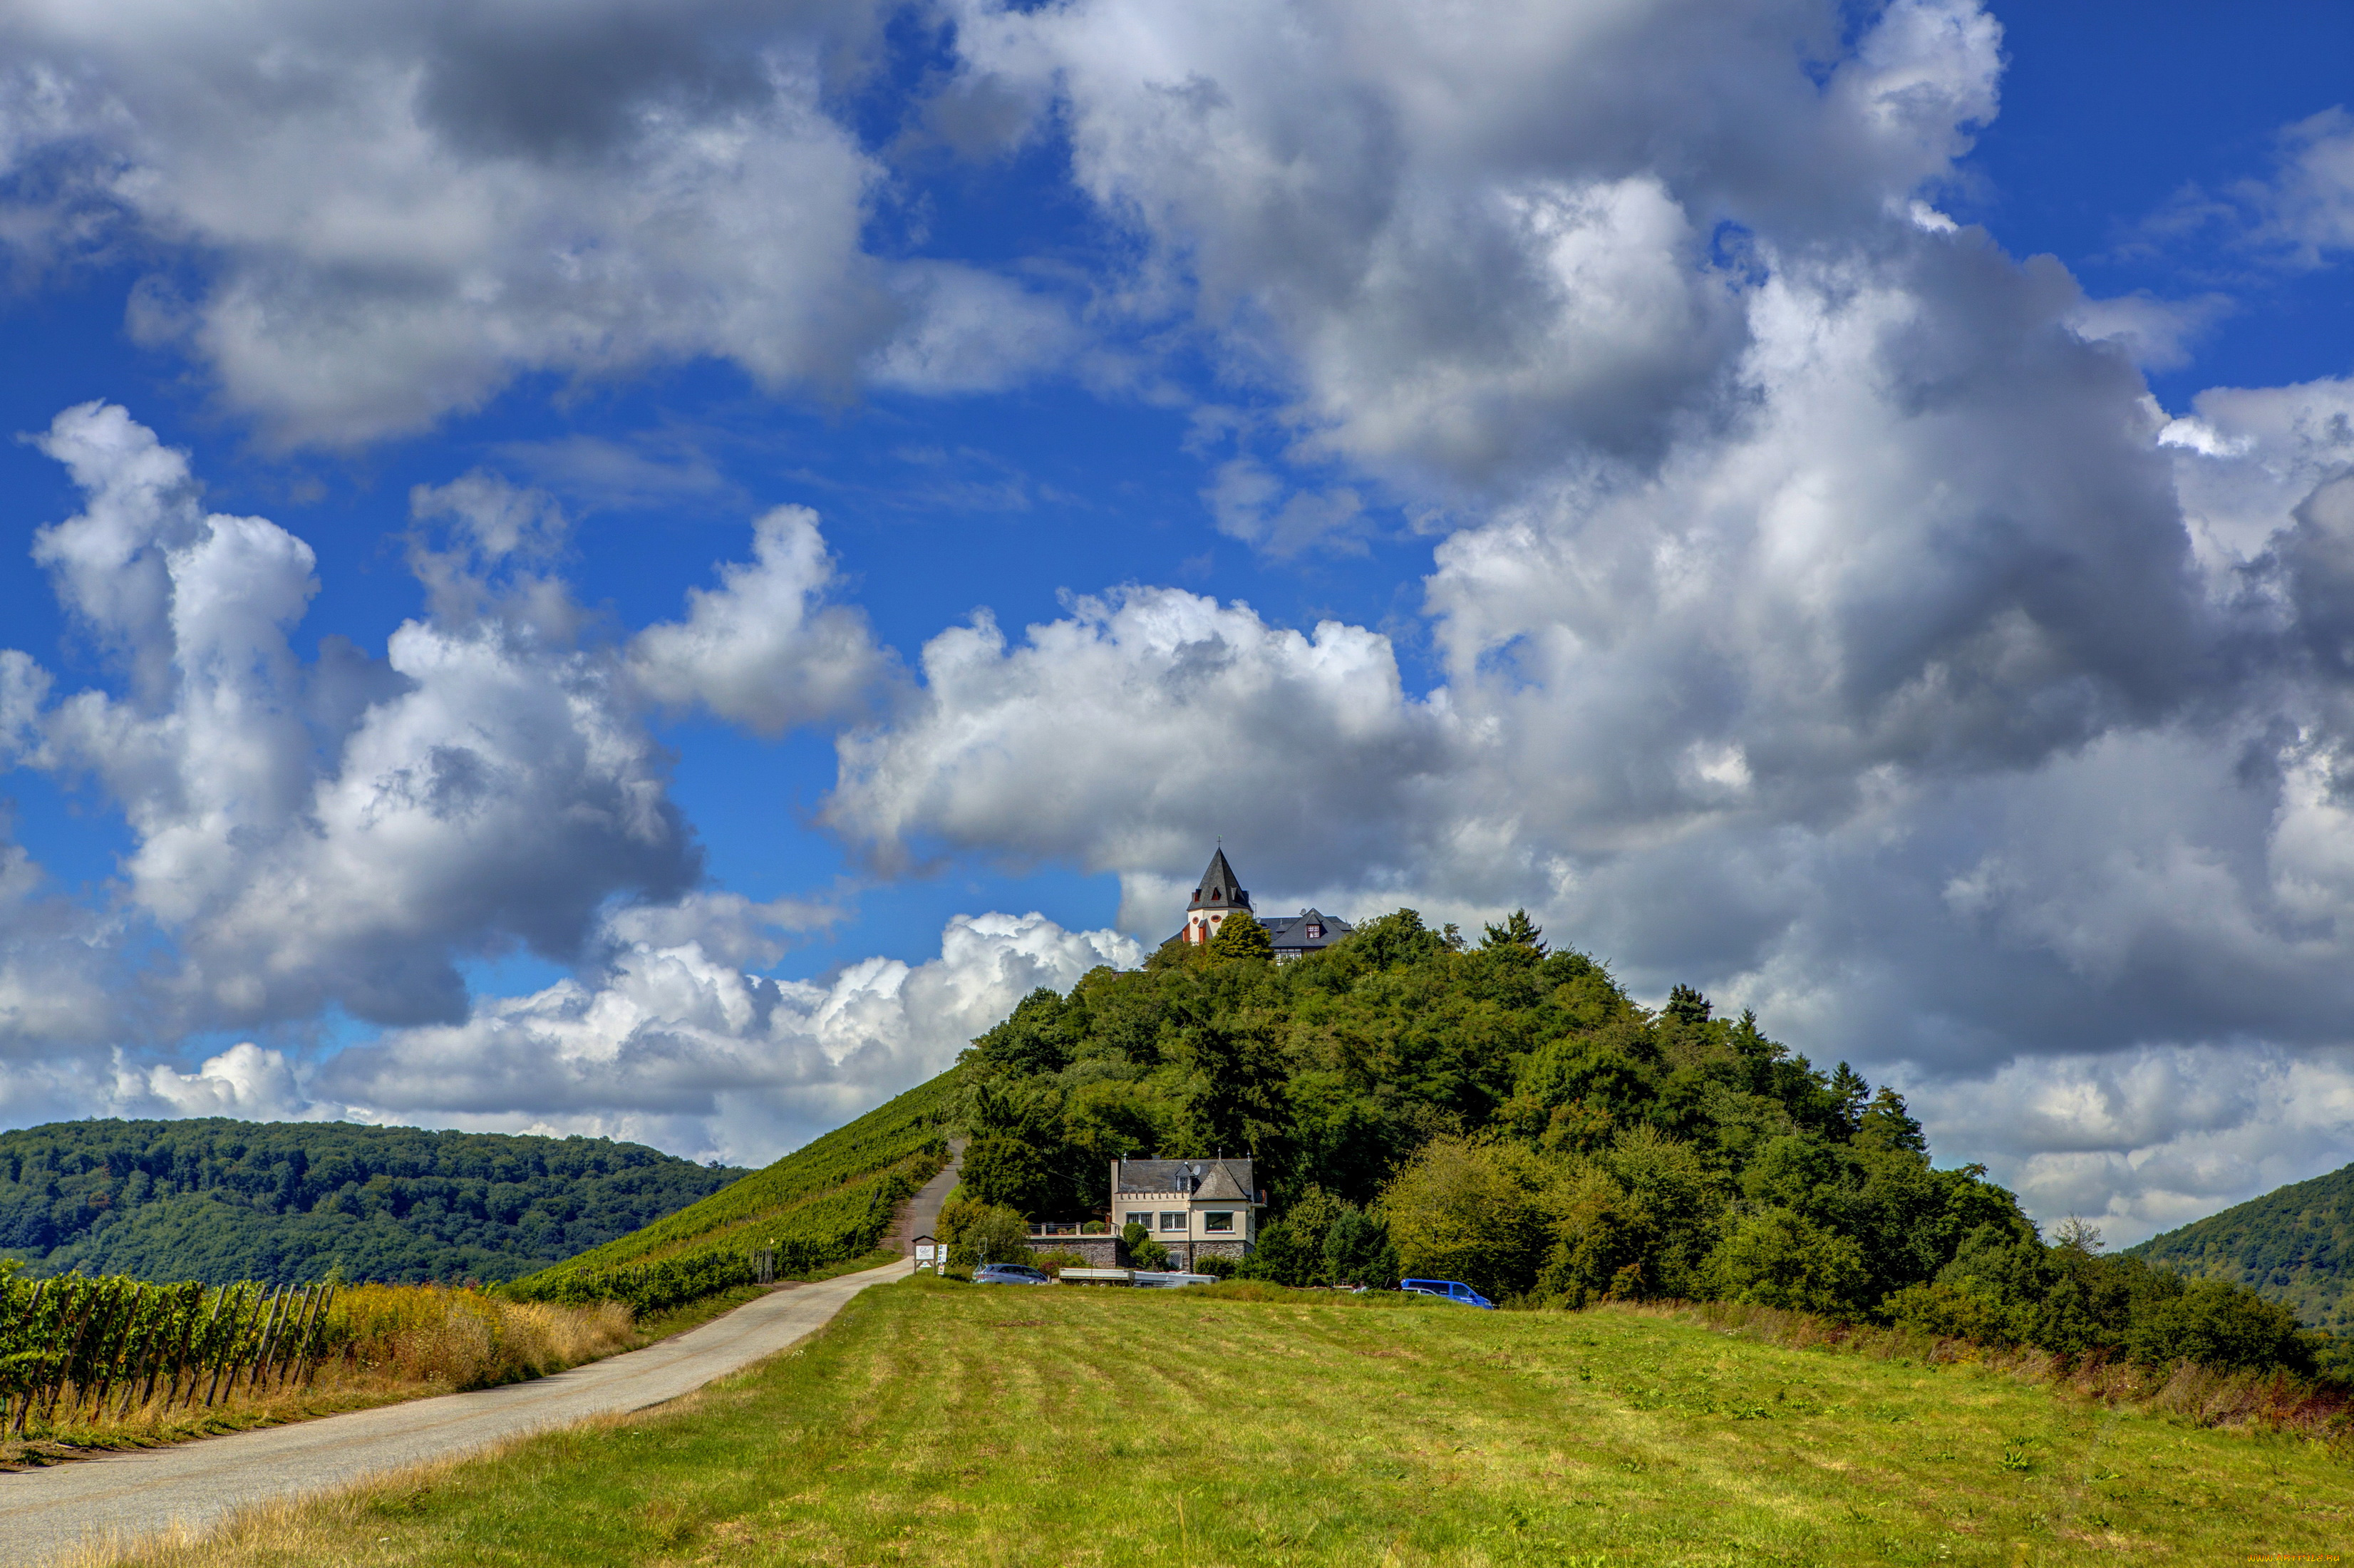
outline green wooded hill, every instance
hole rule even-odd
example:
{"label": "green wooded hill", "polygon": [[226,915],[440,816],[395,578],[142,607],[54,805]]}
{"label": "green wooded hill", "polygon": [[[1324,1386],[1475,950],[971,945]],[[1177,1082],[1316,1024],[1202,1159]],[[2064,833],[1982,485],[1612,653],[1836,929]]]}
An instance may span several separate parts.
{"label": "green wooded hill", "polygon": [[734,1276],[696,1266],[720,1257],[737,1258],[775,1243],[788,1275],[855,1258],[874,1249],[890,1228],[899,1205],[941,1168],[947,1157],[947,1128],[961,1086],[960,1070],[951,1069],[720,1191],[624,1236],[512,1284],[511,1292],[525,1298],[565,1298],[582,1294],[583,1283],[611,1280],[616,1272],[666,1267],[684,1281],[734,1279]]}
{"label": "green wooded hill", "polygon": [[1241,1273],[1284,1286],[1384,1281],[1403,1273],[1464,1280],[1499,1301],[1573,1307],[1612,1298],[1717,1299],[1885,1323],[1980,1342],[2167,1363],[2306,1370],[2338,1360],[2338,1347],[2232,1279],[2190,1280],[2135,1255],[2103,1254],[2096,1234],[2067,1226],[2048,1239],[1978,1164],[1938,1167],[1904,1098],[1840,1065],[1828,1073],[1769,1036],[1753,1015],[1723,1020],[1699,992],[1681,986],[1657,1012],[1638,1004],[1591,956],[1551,948],[1522,912],[1471,942],[1400,909],[1320,952],[1278,966],[1248,916],[1232,914],[1205,949],[1170,944],[1140,971],[1094,970],[1065,995],[1037,991],[967,1054],[961,1200],[942,1215],[943,1234],[960,1247],[966,1225],[1103,1212],[1109,1156],[1197,1157],[1249,1150],[1277,1215]]}
{"label": "green wooded hill", "polygon": [[2333,1173],[2286,1186],[2126,1250],[2190,1277],[2219,1279],[2244,1286],[2293,1309],[2306,1324],[2341,1335],[2354,1334],[2354,1290],[2349,1290],[2349,1270],[2354,1270],[2354,1164]]}
{"label": "green wooded hill", "polygon": [[744,1172],[673,1157],[644,1146],[579,1137],[560,1139],[329,1123],[263,1123],[204,1119],[68,1121],[0,1133],[0,1255],[24,1260],[30,1275],[119,1273],[146,1279],[302,1282],[339,1266],[348,1279],[406,1282],[509,1279],[634,1231],[734,1182]]}
{"label": "green wooded hill", "polygon": [[1979,1165],[1938,1169],[1903,1097],[1840,1065],[1827,1073],[1767,1035],[1753,1015],[1727,1021],[1685,986],[1656,1012],[1641,1006],[1589,955],[1552,948],[1521,912],[1474,945],[1402,909],[1313,955],[1279,966],[1247,915],[1231,915],[1206,949],[1170,943],[1140,971],[1092,970],[1066,994],[1036,991],[943,1075],[707,1199],[508,1288],[524,1297],[666,1301],[749,1279],[748,1255],[777,1242],[788,1274],[859,1256],[887,1231],[897,1203],[941,1167],[952,1127],[970,1139],[940,1235],[965,1255],[974,1235],[1018,1247],[1023,1220],[1104,1213],[1109,1157],[1252,1154],[1276,1214],[1242,1274],[1284,1286],[1394,1281],[1400,1272],[1460,1279],[1516,1305],[1572,1307],[1626,1298],[1720,1299],[1889,1324],[1996,1345],[2302,1372],[2338,1362],[2338,1346],[2232,1280],[2187,1280],[2073,1230],[2047,1240]]}

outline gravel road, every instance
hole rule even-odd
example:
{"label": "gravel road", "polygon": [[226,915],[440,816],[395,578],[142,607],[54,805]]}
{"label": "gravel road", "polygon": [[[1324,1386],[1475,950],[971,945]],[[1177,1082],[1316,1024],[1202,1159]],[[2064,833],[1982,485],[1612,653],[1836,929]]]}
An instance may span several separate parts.
{"label": "gravel road", "polygon": [[689,1332],[645,1348],[539,1380],[18,1473],[0,1474],[0,1568],[51,1563],[89,1536],[141,1535],[181,1522],[199,1528],[242,1506],[293,1494],[325,1490],[402,1466],[457,1457],[518,1436],[600,1414],[632,1411],[665,1402],[789,1346],[828,1322],[862,1288],[907,1277],[910,1265],[902,1262],[814,1285],[776,1291]]}

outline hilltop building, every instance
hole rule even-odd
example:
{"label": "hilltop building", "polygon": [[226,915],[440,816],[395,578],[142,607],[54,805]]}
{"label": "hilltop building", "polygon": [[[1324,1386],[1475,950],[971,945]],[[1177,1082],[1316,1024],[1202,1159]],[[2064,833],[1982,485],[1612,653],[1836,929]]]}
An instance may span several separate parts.
{"label": "hilltop building", "polygon": [[[1080,1255],[1093,1266],[1114,1266],[1119,1261],[1119,1237],[1129,1223],[1140,1224],[1169,1251],[1173,1266],[1191,1272],[1200,1258],[1221,1255],[1240,1261],[1255,1248],[1267,1194],[1255,1184],[1252,1160],[1220,1156],[1204,1160],[1111,1160],[1108,1210],[1098,1219],[1033,1221],[1028,1225],[1028,1244],[1034,1254],[1064,1252]],[[1307,907],[1295,916],[1258,916],[1221,849],[1215,851],[1188,905],[1184,927],[1175,938],[1197,947],[1210,942],[1229,915],[1250,911],[1267,931],[1277,962],[1285,962],[1330,945],[1353,930],[1348,923]]]}
{"label": "hilltop building", "polygon": [[1228,915],[1237,909],[1251,912],[1268,933],[1276,961],[1284,962],[1330,945],[1353,929],[1348,923],[1308,907],[1296,916],[1262,916],[1253,909],[1249,893],[1241,887],[1221,847],[1214,853],[1187,907],[1185,926],[1180,935],[1190,945],[1206,945]]}
{"label": "hilltop building", "polygon": [[1172,1266],[1191,1272],[1199,1258],[1220,1255],[1238,1261],[1254,1250],[1267,1195],[1254,1185],[1254,1166],[1251,1159],[1219,1157],[1197,1160],[1111,1160],[1109,1224],[1079,1222],[1040,1221],[1030,1224],[1029,1244],[1034,1252],[1070,1251],[1087,1256],[1093,1266],[1114,1266],[1119,1236],[1130,1222],[1140,1224],[1171,1253]]}

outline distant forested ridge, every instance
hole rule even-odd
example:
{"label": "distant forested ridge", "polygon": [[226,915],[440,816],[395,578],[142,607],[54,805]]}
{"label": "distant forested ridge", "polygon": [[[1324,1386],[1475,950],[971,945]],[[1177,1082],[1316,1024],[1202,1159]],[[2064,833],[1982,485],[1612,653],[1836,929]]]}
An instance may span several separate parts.
{"label": "distant forested ridge", "polygon": [[2219,1279],[2243,1286],[2296,1311],[2305,1323],[2344,1336],[2354,1332],[2354,1290],[2349,1290],[2349,1272],[2354,1272],[2354,1164],[2333,1173],[2286,1186],[2126,1250],[2148,1262],[2192,1277]]}
{"label": "distant forested ridge", "polygon": [[348,1279],[403,1282],[509,1279],[601,1245],[714,1193],[745,1173],[605,1139],[472,1133],[335,1123],[262,1123],[207,1119],[62,1122],[0,1134],[0,1255],[24,1259],[30,1274],[119,1273],[152,1279],[305,1281],[338,1267]]}

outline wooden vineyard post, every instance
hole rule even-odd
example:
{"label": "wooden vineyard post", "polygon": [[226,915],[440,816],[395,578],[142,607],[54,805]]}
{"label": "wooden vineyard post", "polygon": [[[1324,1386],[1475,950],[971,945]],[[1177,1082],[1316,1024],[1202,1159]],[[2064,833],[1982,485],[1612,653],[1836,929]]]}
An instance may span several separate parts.
{"label": "wooden vineyard post", "polygon": [[[159,1290],[134,1284],[125,1287],[126,1304],[118,1351],[110,1367],[110,1377],[121,1389],[123,1404],[115,1413],[116,1420],[126,1420],[136,1406],[144,1370],[152,1383],[152,1344],[164,1314],[168,1310],[169,1297]],[[103,1418],[106,1407],[102,1402],[100,1413]]]}
{"label": "wooden vineyard post", "polygon": [[72,1340],[52,1383],[44,1414],[44,1425],[54,1423],[58,1402],[64,1393],[65,1385],[76,1370],[82,1340],[88,1328],[95,1295],[94,1290],[87,1290],[73,1293],[81,1297]]}
{"label": "wooden vineyard post", "polygon": [[271,1350],[262,1370],[265,1385],[274,1389],[281,1382],[281,1372],[292,1351],[298,1347],[301,1330],[310,1308],[311,1287],[307,1286],[294,1287],[292,1303],[282,1329],[275,1338]]}
{"label": "wooden vineyard post", "polygon": [[270,1316],[270,1329],[261,1336],[261,1345],[254,1353],[254,1368],[245,1379],[245,1393],[251,1393],[261,1392],[261,1381],[270,1373],[270,1357],[278,1353],[278,1339],[287,1324],[287,1311],[294,1301],[294,1286],[278,1286],[278,1308]]}
{"label": "wooden vineyard post", "polygon": [[[266,1320],[246,1364],[247,1391],[249,1395],[255,1391],[255,1383],[283,1315],[288,1292],[286,1287],[280,1286],[269,1298],[269,1307],[264,1315]],[[235,1394],[235,1379],[233,1375],[231,1383],[231,1395]]]}
{"label": "wooden vineyard post", "polygon": [[[224,1372],[234,1361],[233,1352],[242,1338],[243,1329],[239,1320],[242,1317],[244,1303],[239,1300],[230,1310],[228,1330],[214,1361],[212,1377],[207,1390],[204,1404],[208,1409],[215,1404]],[[224,1285],[223,1290],[225,1294],[236,1287]]]}
{"label": "wooden vineyard post", "polygon": [[156,1289],[154,1309],[146,1333],[139,1365],[133,1368],[136,1396],[126,1399],[125,1414],[151,1401],[159,1374],[167,1358],[165,1351],[178,1322],[180,1300],[177,1287],[161,1287]]}
{"label": "wooden vineyard post", "polygon": [[302,1353],[307,1341],[310,1323],[315,1310],[318,1291],[316,1286],[304,1286],[300,1287],[289,1330],[282,1337],[271,1368],[272,1386],[282,1386],[292,1381],[293,1367]]}
{"label": "wooden vineyard post", "polygon": [[305,1387],[314,1382],[317,1367],[323,1359],[324,1343],[328,1331],[328,1319],[339,1288],[332,1282],[323,1285],[321,1308],[314,1320],[311,1353],[303,1372]]}
{"label": "wooden vineyard post", "polygon": [[120,1285],[105,1290],[104,1323],[90,1356],[93,1393],[90,1403],[91,1420],[102,1419],[112,1391],[116,1370],[127,1351],[135,1322],[138,1302],[135,1291]]}
{"label": "wooden vineyard post", "polygon": [[280,1286],[271,1298],[271,1312],[248,1366],[246,1392],[249,1397],[259,1393],[278,1340],[291,1293],[291,1287]]}
{"label": "wooden vineyard post", "polygon": [[319,1358],[318,1341],[324,1332],[325,1315],[334,1292],[334,1286],[323,1282],[315,1287],[311,1309],[302,1330],[288,1375],[290,1382],[298,1375],[306,1388],[313,1379]]}
{"label": "wooden vineyard post", "polygon": [[[204,1287],[198,1282],[196,1297],[190,1308],[171,1369],[164,1408],[167,1414],[180,1400],[179,1383],[182,1373],[186,1372],[192,1351],[200,1348],[203,1335],[209,1327],[210,1320],[205,1312]],[[217,1296],[212,1315],[217,1317],[219,1299]]]}
{"label": "wooden vineyard post", "polygon": [[[228,1300],[230,1287],[225,1284],[215,1288],[211,1312],[202,1315],[201,1325],[193,1327],[187,1345],[181,1357],[184,1366],[192,1361],[194,1366],[189,1369],[189,1385],[185,1399],[193,1407],[198,1383],[202,1382],[210,1351],[217,1339],[215,1331],[224,1308]],[[175,1390],[176,1398],[177,1380],[175,1372]]]}
{"label": "wooden vineyard post", "polygon": [[[16,1402],[13,1430],[15,1435],[21,1436],[27,1420],[40,1386],[32,1369],[37,1363],[28,1361],[21,1391]],[[45,1278],[36,1284],[25,1309],[24,1318],[28,1356],[41,1303],[50,1282]]]}

